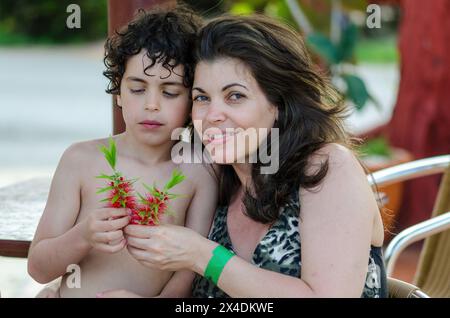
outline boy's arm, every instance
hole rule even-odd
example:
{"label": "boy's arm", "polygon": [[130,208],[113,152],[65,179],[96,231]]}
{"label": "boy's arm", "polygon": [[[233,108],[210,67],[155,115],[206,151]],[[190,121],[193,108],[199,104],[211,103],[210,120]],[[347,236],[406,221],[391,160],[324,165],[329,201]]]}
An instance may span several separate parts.
{"label": "boy's arm", "polygon": [[90,248],[89,244],[82,239],[80,225],[74,226],[80,207],[80,185],[79,172],[77,168],[76,161],[80,156],[78,147],[72,144],[64,153],[55,172],[51,185],[49,194],[45,209],[41,218],[29,251],[28,260],[28,272],[34,279],[40,283],[47,283],[64,274],[69,264],[77,264],[88,252]]}
{"label": "boy's arm", "polygon": [[[82,145],[77,144],[70,147],[65,151],[55,172],[52,182],[47,202],[29,251],[28,260],[28,272],[38,283],[47,283],[66,273],[67,266],[71,264],[77,264],[88,254],[92,247],[97,247],[108,252],[114,252],[124,247],[125,243],[121,241],[120,246],[93,244],[93,234],[99,240],[106,241],[119,238],[124,235],[118,231],[112,233],[117,227],[126,225],[124,220],[120,219],[103,223],[102,218],[109,218],[114,212],[118,217],[127,211],[108,209],[100,209],[92,213],[92,217],[88,218],[74,226],[80,210],[80,198],[81,182],[79,169],[87,159]],[[93,233],[100,232],[97,227],[102,227],[111,233]],[[101,234],[106,235],[108,240],[101,236]]]}
{"label": "boy's arm", "polygon": [[[214,176],[210,174],[212,169],[211,167],[200,166],[196,165],[196,169],[192,169],[193,164],[186,169],[191,169],[188,178],[193,179],[196,187],[194,196],[188,209],[186,219],[185,226],[194,230],[206,237],[209,232],[217,205],[218,189],[217,182]],[[196,273],[186,270],[175,272],[160,294],[160,297],[191,297],[192,283]]]}

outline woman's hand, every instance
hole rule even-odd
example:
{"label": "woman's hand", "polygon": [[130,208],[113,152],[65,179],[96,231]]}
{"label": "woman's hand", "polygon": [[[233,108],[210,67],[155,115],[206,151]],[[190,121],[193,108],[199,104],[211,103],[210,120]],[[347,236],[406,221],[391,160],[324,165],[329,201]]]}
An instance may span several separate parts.
{"label": "woman's hand", "polygon": [[155,226],[129,225],[123,229],[126,235],[128,251],[134,258],[144,265],[153,268],[161,270],[176,271],[186,269],[199,272],[198,265],[207,262],[211,254],[209,246],[212,242],[203,237],[195,231],[185,227],[167,224]]}

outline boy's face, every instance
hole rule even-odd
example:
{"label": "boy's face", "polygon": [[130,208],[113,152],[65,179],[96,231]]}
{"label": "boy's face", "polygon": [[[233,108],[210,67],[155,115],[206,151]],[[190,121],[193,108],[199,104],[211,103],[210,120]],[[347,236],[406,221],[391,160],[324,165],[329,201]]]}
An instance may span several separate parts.
{"label": "boy's face", "polygon": [[161,63],[157,63],[144,73],[144,69],[151,64],[151,60],[147,56],[144,49],[140,53],[129,58],[126,64],[126,69],[121,82],[120,93],[117,97],[117,104],[121,106],[127,132],[131,132],[138,140],[147,144],[155,146],[165,143],[169,141],[173,130],[184,125],[189,115],[190,110],[189,89],[183,85],[184,66],[179,65],[170,71],[163,67]]}

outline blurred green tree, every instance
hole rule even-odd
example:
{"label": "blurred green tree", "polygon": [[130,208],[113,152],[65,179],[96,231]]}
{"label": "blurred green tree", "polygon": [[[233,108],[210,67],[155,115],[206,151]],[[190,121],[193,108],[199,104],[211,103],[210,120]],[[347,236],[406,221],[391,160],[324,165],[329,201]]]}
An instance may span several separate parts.
{"label": "blurred green tree", "polygon": [[2,0],[0,3],[0,43],[4,44],[21,42],[32,43],[58,43],[81,42],[103,38],[107,35],[107,0],[79,0],[75,3],[80,6],[81,12],[81,29],[71,29],[67,28],[66,23],[67,17],[71,14],[66,11],[68,6],[75,2],[71,0],[42,0],[38,1],[28,0]]}

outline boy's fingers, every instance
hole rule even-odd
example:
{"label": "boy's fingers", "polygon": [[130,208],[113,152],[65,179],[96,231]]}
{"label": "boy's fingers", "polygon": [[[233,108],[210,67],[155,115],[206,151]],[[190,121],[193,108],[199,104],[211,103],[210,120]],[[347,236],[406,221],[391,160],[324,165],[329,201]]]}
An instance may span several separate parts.
{"label": "boy's fingers", "polygon": [[118,230],[118,231],[109,232],[95,233],[94,236],[94,240],[97,242],[107,243],[119,240],[124,239],[122,230]]}
{"label": "boy's fingers", "polygon": [[116,218],[126,216],[130,215],[129,214],[129,209],[125,208],[104,208],[106,209],[102,209],[100,213],[98,213],[98,215],[99,219],[104,220],[106,220],[110,218]]}
{"label": "boy's fingers", "polygon": [[99,232],[105,232],[116,231],[123,228],[124,227],[129,223],[131,217],[127,216],[126,217],[122,217],[118,219],[107,221],[100,221],[98,226],[99,230]]}
{"label": "boy's fingers", "polygon": [[95,248],[100,251],[108,253],[114,253],[118,252],[123,249],[126,245],[126,241],[124,238],[121,242],[115,245],[106,244],[100,243],[94,245],[94,249]]}

